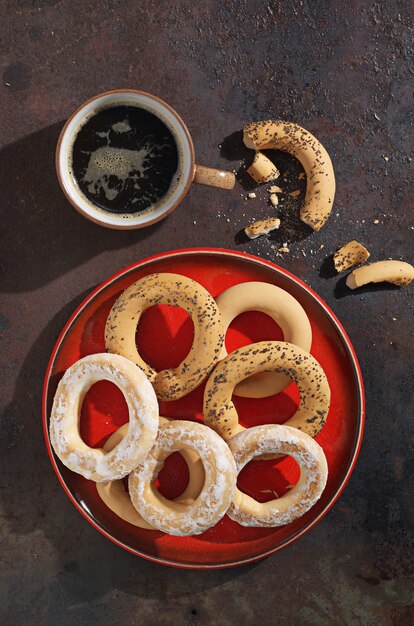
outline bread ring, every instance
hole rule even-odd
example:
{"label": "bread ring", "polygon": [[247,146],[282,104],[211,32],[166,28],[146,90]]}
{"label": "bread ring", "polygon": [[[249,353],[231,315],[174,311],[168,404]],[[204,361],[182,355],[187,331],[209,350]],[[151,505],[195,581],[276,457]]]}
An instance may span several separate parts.
{"label": "bread ring", "polygon": [[[225,334],[233,320],[242,313],[249,311],[258,311],[269,315],[282,329],[285,341],[296,345],[309,352],[311,347],[312,337],[312,332],[309,320],[303,308],[296,299],[284,290],[268,283],[260,282],[246,282],[231,287],[219,295],[216,299],[222,318]],[[281,374],[273,372],[268,372],[247,379],[238,384],[234,390],[234,394],[243,397],[260,398],[272,395],[280,392],[291,382],[290,378]],[[220,357],[225,358],[228,354],[224,343]]]}
{"label": "bread ring", "polygon": [[[121,354],[141,367],[153,385],[158,398],[165,401],[179,399],[193,390],[205,379],[216,363],[224,340],[220,313],[212,296],[198,283],[184,276],[171,273],[161,273],[147,276],[136,282],[122,292],[110,311],[105,327],[105,343],[108,352]],[[167,369],[157,372],[141,358],[136,348],[135,335],[140,316],[150,306],[165,304],[184,308],[190,315],[194,324],[194,339],[190,352],[177,368]]]}
{"label": "bread ring", "polygon": [[[145,521],[132,504],[131,500],[128,493],[124,487],[122,478],[121,480],[111,481],[103,483],[96,483],[97,493],[110,510],[114,512],[117,516],[135,526],[145,529],[155,529],[152,525]],[[205,478],[204,469],[201,461],[198,455],[192,450],[183,449],[180,452],[187,465],[189,472],[189,482],[184,492],[174,501],[184,503],[191,503],[197,498],[201,491]],[[108,452],[123,439],[126,433],[128,425],[126,423],[113,433],[105,443],[103,449]],[[169,422],[167,418],[160,417],[160,424]]]}
{"label": "bread ring", "polygon": [[238,472],[251,460],[255,457],[269,454],[282,454],[291,456],[299,463],[301,472],[298,483],[287,493],[281,497],[265,503],[260,503],[237,488],[233,501],[227,513],[229,517],[243,526],[275,527],[288,524],[300,517],[313,506],[320,497],[326,485],[328,473],[328,468],[325,455],[320,445],[305,433],[285,425],[265,425],[251,428],[240,433],[229,442],[229,446],[234,456],[237,466]]}
{"label": "bread ring", "polygon": [[214,428],[226,441],[245,429],[239,422],[239,418],[231,397],[236,384],[255,373],[274,371],[290,376],[297,384],[300,392],[300,403],[297,411],[285,424],[299,429],[313,437],[317,435],[325,423],[330,403],[330,390],[327,378],[322,368],[313,356],[298,346],[285,342],[258,342],[244,347],[233,352],[220,362],[208,380],[204,395],[204,417],[206,424]]}
{"label": "bread ring", "polygon": [[[129,475],[129,490],[131,499],[134,506],[144,519],[158,529],[169,534],[182,536],[200,534],[218,522],[224,515],[232,502],[236,485],[236,467],[234,459],[226,443],[212,430],[201,424],[179,420],[175,420],[160,426],[156,443],[144,462]],[[205,481],[200,494],[194,502],[186,504],[167,500],[154,488],[154,482],[166,457],[172,452],[185,448],[192,450],[201,457],[205,473]]]}
{"label": "bread ring", "polygon": [[332,208],[335,192],[335,177],[331,159],[323,146],[310,132],[296,124],[279,120],[275,121],[268,120],[249,124],[244,128],[243,139],[246,146],[257,151],[265,149],[276,149],[290,153],[300,161],[306,172],[307,184],[305,202],[300,211],[300,219],[314,230],[318,231],[322,228],[329,216]]}
{"label": "bread ring", "polygon": [[[90,355],[79,360],[66,371],[57,388],[50,418],[50,438],[54,451],[65,466],[88,479],[98,482],[119,479],[129,474],[146,456],[154,444],[158,429],[159,418],[158,405],[154,390],[142,370],[122,356],[103,353]],[[81,438],[79,428],[80,412],[83,399],[91,386],[102,379],[113,382],[123,393],[129,409],[129,420],[127,434],[111,452],[105,453],[104,450],[87,446]]]}

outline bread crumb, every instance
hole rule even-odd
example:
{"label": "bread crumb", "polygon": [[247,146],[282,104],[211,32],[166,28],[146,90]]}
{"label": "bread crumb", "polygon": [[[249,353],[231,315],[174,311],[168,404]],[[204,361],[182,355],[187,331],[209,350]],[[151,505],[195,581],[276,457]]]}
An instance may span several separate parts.
{"label": "bread crumb", "polygon": [[286,243],[278,249],[279,252],[284,253],[288,253],[290,251],[289,248]]}
{"label": "bread crumb", "polygon": [[377,219],[376,219],[372,222],[377,225],[378,223],[379,225],[379,220]]}
{"label": "bread crumb", "polygon": [[305,178],[305,174],[306,173],[302,172],[298,175],[298,180],[303,180]]}
{"label": "bread crumb", "polygon": [[296,197],[299,196],[301,192],[299,191],[301,190],[295,190],[289,193],[291,194],[288,194],[292,197]]}
{"label": "bread crumb", "polygon": [[397,318],[393,317],[392,319],[393,321],[397,321]]}
{"label": "bread crumb", "polygon": [[256,194],[257,193],[252,192],[250,193],[248,193],[247,197],[250,199],[255,199],[257,197]]}
{"label": "bread crumb", "polygon": [[389,157],[388,157],[384,155],[382,155],[382,158],[385,159],[383,160],[387,162],[389,161]]}
{"label": "bread crumb", "polygon": [[279,193],[283,193],[283,190],[278,186],[274,185],[270,187],[266,190],[270,193],[273,194]]}
{"label": "bread crumb", "polygon": [[270,201],[273,206],[277,206],[279,202],[278,197],[276,194],[271,194],[269,200],[270,198]]}

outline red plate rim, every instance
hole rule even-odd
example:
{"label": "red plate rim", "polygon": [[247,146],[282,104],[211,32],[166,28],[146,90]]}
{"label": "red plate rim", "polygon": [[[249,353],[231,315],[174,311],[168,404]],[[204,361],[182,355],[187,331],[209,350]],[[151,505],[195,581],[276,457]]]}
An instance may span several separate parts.
{"label": "red plate rim", "polygon": [[[317,524],[335,504],[345,487],[354,469],[361,447],[365,421],[365,395],[361,369],[353,346],[342,324],[333,312],[319,295],[306,283],[285,269],[269,261],[248,253],[220,248],[209,248],[199,247],[172,250],[149,256],[122,269],[98,285],[77,307],[67,321],[57,339],[50,357],[44,378],[42,398],[42,417],[45,442],[52,466],[61,485],[71,502],[87,521],[104,536],[120,547],[133,554],[141,557],[152,562],[183,569],[200,570],[225,569],[251,563],[262,559],[283,549],[301,537]],[[210,564],[186,564],[161,558],[157,558],[134,549],[120,541],[98,524],[85,511],[78,503],[68,488],[59,470],[50,441],[47,420],[47,394],[50,375],[56,355],[69,328],[79,314],[95,295],[116,279],[139,267],[167,257],[190,255],[202,253],[217,256],[228,256],[237,257],[267,266],[283,275],[301,287],[313,297],[332,321],[339,332],[350,355],[356,379],[358,392],[358,429],[354,451],[347,470],[333,497],[315,519],[291,537],[279,545],[261,554],[228,563],[214,565]]]}

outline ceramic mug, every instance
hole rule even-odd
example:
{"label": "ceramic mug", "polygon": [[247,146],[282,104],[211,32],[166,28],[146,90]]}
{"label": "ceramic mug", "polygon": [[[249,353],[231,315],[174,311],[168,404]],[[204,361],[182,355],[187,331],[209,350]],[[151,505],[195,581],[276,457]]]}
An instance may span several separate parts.
{"label": "ceramic mug", "polygon": [[[109,228],[120,229],[134,229],[146,227],[164,218],[178,206],[188,192],[192,182],[231,190],[235,183],[234,173],[204,167],[195,164],[194,146],[191,136],[184,122],[174,109],[156,96],[137,90],[113,90],[95,96],[84,103],[69,117],[60,134],[56,151],[56,167],[59,183],[68,200],[83,216],[96,223]],[[104,109],[124,105],[134,105],[147,110],[159,118],[172,133],[178,149],[179,161],[177,170],[171,182],[169,191],[146,211],[129,214],[118,214],[101,208],[82,192],[72,172],[71,159],[73,145],[79,129],[93,116]]]}

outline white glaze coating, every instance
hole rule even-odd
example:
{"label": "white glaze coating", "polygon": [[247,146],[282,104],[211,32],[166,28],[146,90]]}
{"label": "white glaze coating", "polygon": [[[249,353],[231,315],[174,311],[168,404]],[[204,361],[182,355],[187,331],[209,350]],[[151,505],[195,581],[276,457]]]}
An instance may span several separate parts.
{"label": "white glaze coating", "polygon": [[[96,483],[97,493],[105,503],[117,516],[135,526],[145,529],[155,529],[152,525],[145,521],[134,507],[121,479],[102,483]],[[174,501],[186,504],[191,503],[199,496],[205,480],[204,468],[201,460],[194,450],[184,449],[179,452],[187,464],[189,475],[189,482],[184,492]],[[129,424],[125,424],[113,433],[105,443],[103,449],[108,452],[124,438]],[[169,418],[160,417],[160,425],[172,420]]]}
{"label": "white glaze coating", "polygon": [[[129,475],[129,490],[131,499],[134,506],[144,519],[158,529],[170,534],[182,536],[200,534],[218,522],[224,515],[232,501],[236,485],[236,466],[232,455],[227,445],[214,431],[203,425],[186,421],[177,420],[160,426],[156,443],[145,461]],[[165,499],[154,487],[154,483],[165,459],[172,452],[183,448],[190,449],[200,456],[204,466],[205,480],[201,493],[192,504],[185,504]]]}
{"label": "white glaze coating", "polygon": [[[54,399],[50,420],[50,438],[54,451],[65,466],[88,479],[98,482],[119,479],[129,474],[146,456],[155,442],[159,420],[158,405],[154,390],[143,372],[134,364],[122,356],[100,353],[87,356],[79,360],[68,369],[59,383]],[[129,421],[126,437],[110,452],[106,453],[101,449],[88,447],[81,438],[79,427],[81,407],[84,397],[91,386],[102,379],[113,382],[123,393],[129,409]]]}
{"label": "white glaze coating", "polygon": [[328,473],[328,468],[325,454],[317,442],[304,433],[292,427],[281,425],[265,425],[251,428],[238,434],[229,442],[229,446],[235,458],[238,472],[254,457],[266,455],[283,454],[291,456],[300,464],[301,473],[298,483],[283,496],[265,503],[260,503],[237,488],[233,501],[227,513],[235,521],[244,526],[271,527],[286,525],[300,517],[313,506],[320,497],[326,485]]}

